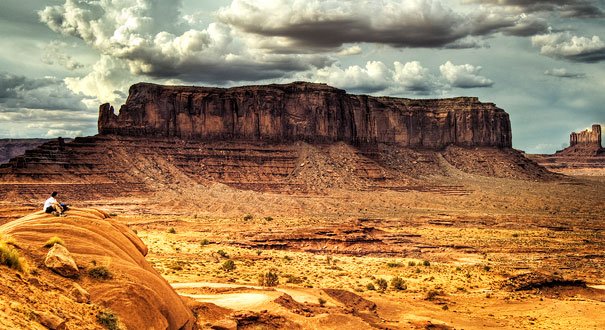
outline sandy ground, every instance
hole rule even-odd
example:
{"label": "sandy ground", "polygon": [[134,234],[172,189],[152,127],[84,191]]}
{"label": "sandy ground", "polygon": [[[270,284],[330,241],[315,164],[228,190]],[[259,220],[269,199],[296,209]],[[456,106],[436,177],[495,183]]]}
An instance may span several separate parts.
{"label": "sandy ground", "polygon": [[[151,250],[147,258],[181,295],[239,312],[269,313],[295,323],[274,323],[286,327],[296,324],[306,329],[424,328],[437,327],[463,329],[600,329],[605,328],[605,237],[602,232],[605,227],[605,176],[589,176],[542,182],[490,178],[455,172],[453,177],[432,179],[433,183],[459,186],[466,193],[402,191],[350,191],[336,190],[314,195],[288,195],[236,190],[222,185],[214,185],[202,191],[187,191],[181,196],[165,196],[161,205],[140,207],[149,202],[138,198],[117,200],[89,201],[90,205],[106,208],[137,233]],[[364,310],[335,298],[324,291],[329,288],[345,290],[376,304],[374,310]],[[278,274],[279,286],[259,287],[258,277],[270,271]],[[4,222],[29,211],[28,207],[18,208],[2,204]],[[508,283],[517,276],[526,274],[539,275],[526,289]],[[406,289],[394,289],[390,281],[396,277],[403,279]],[[388,286],[384,293],[378,290],[378,279],[385,279]],[[286,294],[295,302],[275,303]],[[226,261],[233,261],[235,269],[225,270]],[[202,328],[211,326],[211,322],[201,320]]]}

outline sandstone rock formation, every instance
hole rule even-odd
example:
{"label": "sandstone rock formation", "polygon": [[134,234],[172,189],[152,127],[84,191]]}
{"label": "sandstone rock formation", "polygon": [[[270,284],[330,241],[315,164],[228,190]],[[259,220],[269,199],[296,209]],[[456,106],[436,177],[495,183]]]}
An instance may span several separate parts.
{"label": "sandstone rock formation", "polygon": [[[111,279],[101,281],[90,277],[87,272],[81,270],[77,279],[78,286],[73,285],[73,280],[63,278],[41,267],[38,272],[49,272],[39,275],[45,278],[54,276],[53,283],[64,287],[64,291],[68,292],[71,287],[81,287],[83,296],[81,301],[86,301],[88,291],[92,303],[107,308],[119,316],[120,321],[129,329],[194,329],[195,319],[191,312],[168,283],[145,259],[147,248],[139,238],[126,226],[112,219],[105,213],[99,210],[73,208],[59,221],[53,216],[40,211],[0,226],[0,234],[11,236],[18,244],[21,254],[34,261],[43,260],[45,251],[41,248],[49,237],[56,236],[63,239],[77,265],[90,269],[97,265],[107,267],[113,275]],[[65,321],[68,326],[79,321],[70,319]]]}
{"label": "sandstone rock formation", "polygon": [[601,126],[598,124],[593,124],[591,130],[587,129],[578,133],[574,132],[570,133],[570,147],[580,144],[589,145],[593,145],[599,148],[602,148],[601,141]]}
{"label": "sandstone rock formation", "polygon": [[127,136],[176,137],[184,139],[223,140],[239,139],[257,141],[290,141],[327,142],[342,141],[353,144],[386,143],[415,148],[441,149],[451,144],[468,147],[481,146],[511,148],[511,128],[508,113],[491,103],[481,103],[474,97],[422,100],[347,94],[345,91],[322,84],[296,82],[292,84],[236,87],[227,89],[219,88],[179,86],[164,86],[146,83],[135,84],[130,89],[128,98],[117,116],[109,104],[100,105],[98,128],[100,134],[113,134]]}
{"label": "sandstone rock formation", "polygon": [[572,132],[570,135],[570,146],[551,155],[529,155],[529,157],[541,165],[552,171],[559,172],[566,174],[591,175],[601,175],[605,174],[605,150],[601,144],[601,126],[598,124],[593,124],[591,130],[586,130],[579,132]]}

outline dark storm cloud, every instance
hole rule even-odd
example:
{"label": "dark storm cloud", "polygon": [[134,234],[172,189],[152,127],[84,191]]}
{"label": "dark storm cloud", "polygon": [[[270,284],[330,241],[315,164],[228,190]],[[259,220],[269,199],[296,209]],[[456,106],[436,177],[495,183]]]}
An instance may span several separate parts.
{"label": "dark storm cloud", "polygon": [[598,18],[604,16],[605,6],[605,2],[601,0],[466,0],[465,3],[489,4],[497,6],[512,7],[524,12],[557,12],[561,17],[572,18]]}
{"label": "dark storm cloud", "polygon": [[250,0],[234,0],[230,7],[222,8],[218,14],[219,20],[242,31],[266,37],[285,38],[291,42],[293,47],[304,48],[308,47],[330,49],[338,48],[346,43],[367,43],[386,44],[396,47],[425,48],[462,48],[466,45],[472,48],[476,47],[476,43],[461,43],[460,41],[471,36],[489,36],[500,32],[508,35],[529,36],[546,32],[548,27],[545,21],[529,15],[511,15],[501,11],[480,11],[467,15],[458,13],[436,1],[413,0],[409,1],[386,1],[381,3],[346,1],[318,1],[296,2],[283,0],[260,4]]}
{"label": "dark storm cloud", "polygon": [[119,3],[71,1],[67,0],[63,5],[46,7],[39,12],[40,20],[55,32],[79,38],[104,55],[127,62],[127,66],[131,73],[157,78],[176,78],[187,81],[199,81],[221,83],[233,80],[244,81],[283,77],[295,72],[307,70],[317,66],[329,65],[332,61],[328,56],[312,54],[294,54],[287,56],[280,54],[272,54],[258,49],[247,40],[238,36],[229,26],[219,23],[211,23],[203,30],[191,28],[180,16],[181,1],[169,5],[150,0],[132,1],[124,1]]}
{"label": "dark storm cloud", "polygon": [[63,82],[55,78],[30,78],[5,72],[0,74],[0,112],[17,112],[21,109],[71,110],[78,111],[84,108],[84,104],[81,103],[82,97],[75,94],[68,90]]}

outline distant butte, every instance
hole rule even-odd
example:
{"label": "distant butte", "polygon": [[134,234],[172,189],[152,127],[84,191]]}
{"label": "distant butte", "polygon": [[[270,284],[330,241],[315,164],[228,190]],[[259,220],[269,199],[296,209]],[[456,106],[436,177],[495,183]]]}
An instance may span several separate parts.
{"label": "distant butte", "polygon": [[577,133],[573,131],[570,135],[570,147],[563,150],[557,152],[557,154],[565,155],[566,154],[578,154],[587,156],[600,154],[605,153],[605,150],[603,150],[601,142],[601,126],[598,124],[593,124],[591,130],[587,129]]}
{"label": "distant butte", "polygon": [[176,86],[164,86],[146,83],[135,84],[130,89],[128,99],[116,116],[110,104],[101,104],[98,125],[99,133],[126,136],[175,137],[190,140],[212,140],[285,141],[330,142],[342,141],[353,144],[380,143],[394,144],[413,148],[442,149],[449,145],[469,147],[487,147],[510,148],[512,135],[508,113],[491,103],[480,103],[476,97],[462,97],[446,99],[427,99],[421,100],[348,94],[343,90],[323,84],[296,82],[295,83],[223,88]]}
{"label": "distant butte", "polygon": [[570,146],[551,155],[527,155],[532,159],[552,171],[568,174],[602,175],[605,171],[605,149],[602,147],[601,128],[600,124],[593,124],[591,130],[587,129],[582,132],[570,132]]}

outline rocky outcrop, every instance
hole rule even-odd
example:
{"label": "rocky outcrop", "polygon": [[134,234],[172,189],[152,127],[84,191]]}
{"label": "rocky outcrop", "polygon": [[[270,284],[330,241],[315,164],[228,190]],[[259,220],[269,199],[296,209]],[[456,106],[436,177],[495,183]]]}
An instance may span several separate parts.
{"label": "rocky outcrop", "polygon": [[[52,141],[49,139],[0,139],[0,164],[5,163],[16,156],[23,155],[27,149],[28,150],[33,149],[47,142]],[[66,139],[65,142],[72,140],[70,139]]]}
{"label": "rocky outcrop", "polygon": [[[89,299],[93,304],[112,311],[128,329],[178,329],[186,330],[195,328],[195,317],[168,283],[151,265],[145,258],[147,247],[127,226],[110,218],[105,212],[94,209],[86,209],[72,208],[59,221],[53,216],[40,211],[0,226],[0,236],[9,235],[18,243],[21,255],[26,255],[28,260],[41,260],[45,251],[41,248],[49,237],[56,236],[63,240],[75,262],[80,266],[77,278],[67,279],[59,276],[43,267],[38,269],[38,278],[49,279],[55,286],[61,286],[66,294],[72,287],[81,292],[74,297],[74,301],[85,302]],[[90,275],[90,271],[96,267],[103,267],[111,273],[111,278],[103,280],[96,279]],[[85,328],[74,325],[79,321],[71,318],[67,323],[75,328]],[[56,304],[60,307],[66,299],[57,299]],[[58,244],[54,244],[55,250],[63,247]],[[75,287],[74,282],[80,284]]]}
{"label": "rocky outcrop", "polygon": [[416,100],[410,99],[347,94],[345,91],[322,84],[298,82],[292,84],[236,87],[227,89],[220,88],[177,86],[164,86],[146,83],[135,84],[130,89],[128,98],[117,115],[109,104],[100,105],[98,127],[99,133],[127,136],[174,137],[190,140],[211,140],[288,141],[329,142],[342,141],[354,144],[369,144],[384,143],[416,148],[441,149],[450,144],[469,147],[482,146],[504,148],[511,148],[511,128],[508,113],[491,103],[481,103],[474,97]]}
{"label": "rocky outcrop", "polygon": [[599,148],[602,148],[601,141],[601,126],[597,124],[593,124],[591,130],[587,129],[578,133],[574,132],[570,133],[570,146],[572,147],[579,144],[589,145],[593,145]]}

